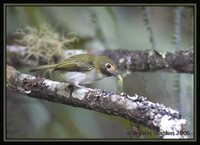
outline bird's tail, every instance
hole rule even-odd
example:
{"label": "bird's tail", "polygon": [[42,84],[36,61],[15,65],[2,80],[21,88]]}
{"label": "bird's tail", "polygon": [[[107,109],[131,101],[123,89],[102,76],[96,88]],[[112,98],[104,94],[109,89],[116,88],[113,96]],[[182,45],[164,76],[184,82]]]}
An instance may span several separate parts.
{"label": "bird's tail", "polygon": [[29,70],[32,72],[41,70],[50,69],[54,69],[56,66],[56,64],[51,64],[53,65],[44,65],[35,67]]}

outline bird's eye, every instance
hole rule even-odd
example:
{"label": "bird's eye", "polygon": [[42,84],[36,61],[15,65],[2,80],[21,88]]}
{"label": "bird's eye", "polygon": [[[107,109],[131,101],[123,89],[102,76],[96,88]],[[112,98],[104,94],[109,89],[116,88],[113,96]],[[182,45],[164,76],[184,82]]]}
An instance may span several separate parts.
{"label": "bird's eye", "polygon": [[108,62],[106,65],[106,66],[108,69],[112,67],[111,66]]}

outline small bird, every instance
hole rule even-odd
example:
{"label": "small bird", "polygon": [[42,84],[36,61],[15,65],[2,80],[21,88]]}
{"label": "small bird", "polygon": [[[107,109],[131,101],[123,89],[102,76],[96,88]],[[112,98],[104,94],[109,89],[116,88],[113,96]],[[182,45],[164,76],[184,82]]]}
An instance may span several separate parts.
{"label": "small bird", "polygon": [[117,77],[119,80],[123,80],[121,76],[122,75],[119,75],[116,64],[109,58],[105,56],[100,56],[89,54],[78,54],[80,55],[75,55],[68,58],[62,62],[58,63],[59,64],[46,65],[38,66],[30,70],[31,71],[45,70],[47,69],[58,70],[64,73],[64,77],[66,80],[68,82],[80,88],[86,88],[80,85],[86,84],[90,84],[106,77],[113,76]]}

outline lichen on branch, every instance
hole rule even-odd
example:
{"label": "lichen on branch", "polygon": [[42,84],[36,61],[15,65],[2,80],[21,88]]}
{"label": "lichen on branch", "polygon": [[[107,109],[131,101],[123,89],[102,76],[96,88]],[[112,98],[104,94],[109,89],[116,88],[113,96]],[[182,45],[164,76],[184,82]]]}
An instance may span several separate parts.
{"label": "lichen on branch", "polygon": [[15,92],[26,94],[27,96],[46,100],[57,103],[60,103],[76,107],[80,107],[104,113],[112,115],[120,116],[143,125],[155,131],[160,132],[173,132],[175,135],[172,136],[164,135],[160,137],[167,138],[186,138],[186,135],[176,135],[177,132],[184,131],[186,124],[186,120],[182,118],[179,112],[163,105],[164,104],[155,103],[148,101],[146,97],[137,95],[131,96],[125,93],[117,94],[112,92],[96,89],[75,88],[71,89],[70,85],[68,83],[64,83],[53,81],[43,78],[33,76],[28,74],[24,74],[17,71],[11,66],[7,66],[7,79],[8,87],[12,88]]}

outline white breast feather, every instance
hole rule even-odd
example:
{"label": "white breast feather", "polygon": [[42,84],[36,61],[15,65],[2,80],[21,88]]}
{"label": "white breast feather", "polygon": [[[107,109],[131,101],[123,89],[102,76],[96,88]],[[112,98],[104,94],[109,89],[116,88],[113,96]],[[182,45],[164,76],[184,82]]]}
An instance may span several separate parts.
{"label": "white breast feather", "polygon": [[106,76],[100,73],[97,73],[95,69],[94,69],[86,73],[85,71],[85,73],[79,72],[67,72],[65,73],[65,77],[66,81],[71,83],[75,83],[75,82],[79,84],[90,84],[97,80],[101,79],[105,77]]}

